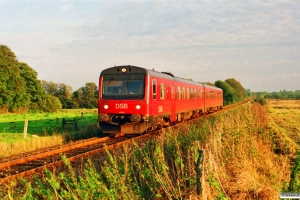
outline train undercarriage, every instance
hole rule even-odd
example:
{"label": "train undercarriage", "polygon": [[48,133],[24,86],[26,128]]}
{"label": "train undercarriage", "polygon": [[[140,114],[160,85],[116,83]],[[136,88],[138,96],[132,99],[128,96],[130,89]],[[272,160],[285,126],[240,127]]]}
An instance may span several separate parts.
{"label": "train undercarriage", "polygon": [[154,130],[158,129],[162,127],[167,127],[171,125],[199,117],[203,115],[211,113],[216,111],[222,109],[222,106],[215,107],[209,108],[204,112],[202,109],[198,110],[193,110],[180,113],[176,113],[176,121],[171,122],[170,115],[166,115],[154,116],[147,117],[139,115],[129,115],[131,114],[123,115],[107,115],[103,121],[99,121],[99,125],[104,133],[114,135],[121,134],[119,135],[130,134],[142,134],[149,130]]}

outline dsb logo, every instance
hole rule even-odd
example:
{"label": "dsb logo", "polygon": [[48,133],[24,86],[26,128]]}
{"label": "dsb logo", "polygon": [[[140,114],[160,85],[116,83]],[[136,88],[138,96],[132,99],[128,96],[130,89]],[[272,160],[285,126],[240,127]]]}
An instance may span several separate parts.
{"label": "dsb logo", "polygon": [[128,104],[124,103],[119,103],[121,104],[116,104],[116,109],[127,109],[128,108]]}

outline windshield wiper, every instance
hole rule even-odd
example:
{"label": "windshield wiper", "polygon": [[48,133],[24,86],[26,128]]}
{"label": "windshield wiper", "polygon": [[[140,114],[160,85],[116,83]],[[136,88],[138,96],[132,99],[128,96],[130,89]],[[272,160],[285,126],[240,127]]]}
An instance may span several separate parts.
{"label": "windshield wiper", "polygon": [[131,77],[127,80],[127,82],[125,86],[132,80],[133,80],[134,77],[133,76]]}

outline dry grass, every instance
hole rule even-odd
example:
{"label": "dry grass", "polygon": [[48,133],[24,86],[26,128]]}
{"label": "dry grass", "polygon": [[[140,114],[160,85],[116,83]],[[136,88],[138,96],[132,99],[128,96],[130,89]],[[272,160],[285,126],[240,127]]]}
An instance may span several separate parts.
{"label": "dry grass", "polygon": [[99,128],[94,124],[89,124],[84,127],[80,127],[77,132],[67,130],[61,134],[58,134],[54,131],[52,135],[45,134],[44,136],[40,136],[27,134],[27,136],[24,140],[23,134],[18,133],[10,134],[6,134],[5,140],[0,140],[0,158],[5,157],[21,154],[46,148],[55,146],[59,146],[67,143],[71,141],[74,141],[82,139],[91,138],[99,135]]}
{"label": "dry grass", "polygon": [[53,146],[62,145],[64,140],[62,135],[55,135],[51,136],[37,137],[31,136],[23,140],[17,141],[13,143],[1,142],[0,145],[0,158],[3,157],[8,157],[8,156],[20,154],[37,150]]}
{"label": "dry grass", "polygon": [[300,108],[300,100],[278,100],[270,99],[268,100],[267,101],[268,107],[275,108]]}
{"label": "dry grass", "polygon": [[228,112],[219,117],[215,123],[215,127],[211,128],[212,135],[207,143],[205,148],[206,152],[206,176],[213,174],[216,184],[220,187],[211,187],[211,183],[205,185],[206,195],[206,199],[212,199],[221,194],[230,199],[278,199],[280,193],[284,183],[289,181],[290,167],[288,156],[275,154],[273,150],[272,137],[266,128],[267,124],[267,112],[265,108],[257,104],[245,106],[243,109]]}
{"label": "dry grass", "polygon": [[[274,106],[268,104],[269,120],[269,126],[272,127],[275,133],[280,139],[281,142],[289,148],[287,149],[294,149],[294,151],[299,150],[300,140],[300,101],[297,101],[287,100],[285,101],[279,101],[281,102],[278,107],[272,107]],[[295,102],[299,103],[299,107],[295,107]]]}

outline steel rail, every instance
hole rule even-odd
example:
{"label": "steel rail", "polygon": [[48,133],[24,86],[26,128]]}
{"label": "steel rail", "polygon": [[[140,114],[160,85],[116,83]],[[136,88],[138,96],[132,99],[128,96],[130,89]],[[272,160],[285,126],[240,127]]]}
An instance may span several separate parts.
{"label": "steel rail", "polygon": [[93,144],[106,141],[110,138],[108,137],[104,137],[106,138],[101,138],[97,139],[82,143],[71,145],[73,146],[69,146],[57,149],[47,152],[40,153],[35,155],[28,156],[23,158],[17,159],[14,160],[1,163],[0,164],[0,169],[7,168],[5,167],[10,167],[14,165],[22,164],[30,161],[35,160],[42,158],[47,157],[64,152],[79,148],[87,146]]}

